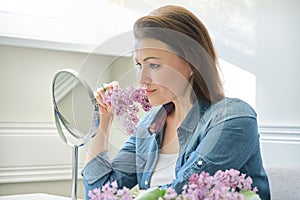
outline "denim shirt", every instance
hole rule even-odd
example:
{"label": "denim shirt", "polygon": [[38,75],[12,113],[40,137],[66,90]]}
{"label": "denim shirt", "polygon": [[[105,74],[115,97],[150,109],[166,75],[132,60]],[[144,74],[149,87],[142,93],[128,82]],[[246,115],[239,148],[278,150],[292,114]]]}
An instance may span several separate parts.
{"label": "denim shirt", "polygon": [[[197,101],[192,108],[180,126],[177,130],[179,143],[180,147],[175,169],[176,178],[170,184],[161,186],[161,188],[172,187],[180,194],[184,185],[188,184],[190,176],[194,173],[209,172],[212,176],[217,170],[236,169],[249,176],[254,180],[252,186],[258,188],[260,197],[264,200],[270,198],[270,192],[267,174],[263,167],[261,155],[258,131],[255,111],[246,103],[239,99],[231,98],[224,98],[223,100],[211,105],[205,101]],[[106,151],[100,154],[86,165],[82,172],[87,197],[88,191],[95,188],[99,188],[106,183],[116,180],[120,189],[124,186],[131,188],[138,184],[140,189],[148,189],[150,186],[150,181],[158,159],[158,155],[164,132],[165,120],[153,128],[153,125],[161,116],[166,115],[166,105],[163,106],[153,107],[140,121],[136,133],[132,135],[115,157],[110,161]]]}

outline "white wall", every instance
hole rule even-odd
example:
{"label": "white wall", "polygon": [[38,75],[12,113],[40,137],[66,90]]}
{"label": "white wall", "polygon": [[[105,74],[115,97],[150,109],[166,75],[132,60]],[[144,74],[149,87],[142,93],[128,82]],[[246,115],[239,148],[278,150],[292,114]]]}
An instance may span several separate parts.
{"label": "white wall", "polygon": [[300,18],[300,2],[296,0],[280,1],[279,0],[273,1],[258,1],[258,8],[256,12],[256,19],[257,23],[256,30],[256,43],[255,47],[256,53],[256,73],[258,85],[257,91],[258,109],[261,113],[265,113],[260,118],[260,124],[263,126],[275,126],[300,127],[300,106],[299,102],[300,98],[300,81],[299,77],[300,71],[300,41],[299,37],[300,33],[300,28],[298,19]]}
{"label": "white wall", "polygon": [[297,22],[300,16],[300,1],[294,0],[287,0],[241,1],[237,0],[223,1],[213,0],[208,2],[204,1],[196,3],[193,9],[200,17],[208,27],[213,37],[219,56],[230,63],[248,71],[256,76],[257,84],[256,102],[260,126],[300,127],[300,107],[299,103],[300,95],[300,81],[298,77],[300,73],[300,41],[299,37],[300,33],[300,27]]}

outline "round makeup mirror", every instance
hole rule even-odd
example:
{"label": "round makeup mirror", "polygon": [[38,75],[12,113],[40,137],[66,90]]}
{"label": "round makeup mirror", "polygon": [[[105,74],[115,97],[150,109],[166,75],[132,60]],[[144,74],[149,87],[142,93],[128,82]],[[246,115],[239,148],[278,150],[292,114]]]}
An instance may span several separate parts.
{"label": "round makeup mirror", "polygon": [[55,122],[60,137],[65,143],[73,148],[72,169],[72,200],[77,200],[77,187],[78,165],[78,147],[82,146],[88,142],[96,133],[100,123],[99,107],[93,93],[85,79],[77,72],[71,69],[63,69],[55,74],[52,85],[52,92],[54,111]]}

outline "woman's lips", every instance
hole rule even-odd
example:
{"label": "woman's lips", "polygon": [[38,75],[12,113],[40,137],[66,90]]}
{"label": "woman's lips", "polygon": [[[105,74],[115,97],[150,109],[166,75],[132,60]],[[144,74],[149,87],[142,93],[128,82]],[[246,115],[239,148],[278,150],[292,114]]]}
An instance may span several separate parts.
{"label": "woman's lips", "polygon": [[157,90],[153,89],[146,89],[146,94],[147,96],[155,92]]}

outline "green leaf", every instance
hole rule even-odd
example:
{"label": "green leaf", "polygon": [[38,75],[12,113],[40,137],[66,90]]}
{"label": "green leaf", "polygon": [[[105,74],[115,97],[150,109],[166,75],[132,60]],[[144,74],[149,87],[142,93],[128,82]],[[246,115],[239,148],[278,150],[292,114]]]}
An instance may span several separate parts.
{"label": "green leaf", "polygon": [[240,192],[243,196],[244,196],[245,200],[261,200],[261,197],[260,199],[259,195],[254,192],[250,190],[244,190]]}
{"label": "green leaf", "polygon": [[163,196],[165,192],[165,190],[161,190],[158,188],[151,188],[147,190],[139,193],[135,199],[136,200],[156,200],[160,197],[164,197]]}

